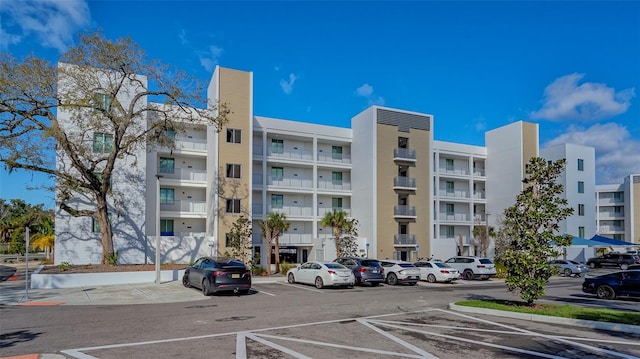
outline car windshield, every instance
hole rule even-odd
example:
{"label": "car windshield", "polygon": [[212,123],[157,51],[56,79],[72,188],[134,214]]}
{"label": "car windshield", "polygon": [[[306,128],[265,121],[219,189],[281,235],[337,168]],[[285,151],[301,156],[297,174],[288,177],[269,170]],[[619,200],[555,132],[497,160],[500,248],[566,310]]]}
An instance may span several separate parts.
{"label": "car windshield", "polygon": [[479,259],[480,263],[483,264],[493,264],[493,262],[489,259],[486,258],[483,258]]}
{"label": "car windshield", "polygon": [[433,263],[440,268],[451,268],[451,267],[444,263],[438,262]]}
{"label": "car windshield", "polygon": [[411,268],[416,267],[413,264],[409,263],[398,263],[399,266],[405,268]]}
{"label": "car windshield", "polygon": [[575,261],[572,261],[570,260],[569,262],[575,265],[578,265],[581,264]]}
{"label": "car windshield", "polygon": [[345,269],[346,267],[338,263],[325,263],[325,266],[330,269]]}
{"label": "car windshield", "polygon": [[381,267],[380,263],[378,261],[372,260],[362,260],[361,263],[362,266],[377,267]]}

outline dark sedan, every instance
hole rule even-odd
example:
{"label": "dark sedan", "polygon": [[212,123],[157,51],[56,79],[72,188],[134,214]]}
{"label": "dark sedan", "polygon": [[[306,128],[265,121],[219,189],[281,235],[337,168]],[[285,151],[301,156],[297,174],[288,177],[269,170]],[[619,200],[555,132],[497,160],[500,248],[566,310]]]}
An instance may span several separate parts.
{"label": "dark sedan", "polygon": [[607,299],[614,299],[618,296],[640,296],[640,270],[628,270],[592,277],[586,277],[581,288],[583,292],[597,295],[598,298]]}
{"label": "dark sedan", "polygon": [[372,286],[377,286],[385,280],[384,269],[378,260],[355,257],[342,257],[336,259],[335,262],[339,263],[349,268],[353,271],[357,285],[361,285],[368,283]]}
{"label": "dark sedan", "polygon": [[223,258],[201,257],[194,264],[186,268],[182,281],[185,287],[193,287],[200,288],[205,296],[207,296],[218,292],[229,291],[240,294],[247,294],[251,287],[251,271],[246,267],[244,263],[235,259]]}

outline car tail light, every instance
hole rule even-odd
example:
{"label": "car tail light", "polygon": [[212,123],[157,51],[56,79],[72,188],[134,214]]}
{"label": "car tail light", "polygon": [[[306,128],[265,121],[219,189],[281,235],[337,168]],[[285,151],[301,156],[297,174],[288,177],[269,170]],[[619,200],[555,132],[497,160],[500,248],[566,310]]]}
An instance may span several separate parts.
{"label": "car tail light", "polygon": [[385,271],[383,267],[381,267],[379,268],[380,272],[380,273],[384,273]]}
{"label": "car tail light", "polygon": [[485,265],[477,265],[477,268],[485,268]]}
{"label": "car tail light", "polygon": [[357,270],[362,273],[362,272],[366,272],[368,270],[366,268],[362,267]]}
{"label": "car tail light", "polygon": [[336,275],[336,272],[332,270],[328,270],[328,273],[331,275]]}
{"label": "car tail light", "polygon": [[449,272],[448,270],[441,270],[441,273],[446,274],[450,273]]}
{"label": "car tail light", "polygon": [[226,274],[225,272],[219,271],[215,271],[211,274],[214,276],[225,276]]}

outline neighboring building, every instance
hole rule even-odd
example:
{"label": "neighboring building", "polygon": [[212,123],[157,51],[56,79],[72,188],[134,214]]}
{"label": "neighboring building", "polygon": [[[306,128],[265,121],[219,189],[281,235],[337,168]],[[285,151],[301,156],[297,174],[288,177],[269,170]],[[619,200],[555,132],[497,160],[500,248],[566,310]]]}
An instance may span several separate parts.
{"label": "neighboring building", "polygon": [[[432,256],[443,259],[457,254],[480,255],[478,241],[473,238],[473,227],[488,224],[497,228],[503,210],[513,204],[523,187],[522,181],[526,163],[538,153],[538,125],[520,121],[486,132],[485,147],[434,140],[433,115],[377,106],[369,107],[352,118],[351,129],[257,116],[253,114],[253,73],[216,67],[208,89],[208,100],[229,104],[233,112],[227,126],[218,133],[213,126],[192,125],[184,134],[174,134],[175,148],[146,148],[137,153],[137,167],[126,166],[114,176],[113,189],[126,190],[127,201],[114,203],[114,242],[121,263],[152,263],[155,259],[155,237],[161,235],[161,261],[190,262],[203,255],[222,255],[227,249],[227,236],[233,223],[243,214],[252,220],[254,257],[265,263],[266,251],[258,222],[274,211],[286,214],[290,227],[280,238],[280,255],[288,262],[335,259],[335,245],[331,229],[319,225],[326,212],[340,208],[359,221],[359,253],[364,256],[410,260]],[[573,215],[563,225],[567,232],[578,235],[580,227],[585,227],[585,237],[595,230],[595,204],[586,199],[594,193],[594,171],[593,149],[566,145],[541,151],[550,158],[566,157],[573,165],[565,172],[566,197],[572,205],[585,204],[584,216]],[[101,260],[100,236],[90,218],[72,218],[58,208],[56,220],[56,263],[69,262],[74,264],[97,263]],[[583,153],[587,153],[583,172],[573,166]],[[636,184],[624,193],[634,190],[635,208],[639,207],[640,190]],[[57,166],[65,166],[65,159],[59,156]],[[640,232],[629,224],[629,235]],[[64,123],[65,111],[59,110],[59,119]],[[156,118],[146,118],[148,126]],[[487,255],[493,256],[493,248],[489,248]]]}
{"label": "neighboring building", "polygon": [[565,170],[558,180],[564,187],[563,197],[567,200],[570,207],[574,209],[573,215],[561,222],[559,232],[587,239],[592,238],[596,233],[596,224],[594,220],[596,217],[595,189],[595,150],[593,147],[571,144],[561,144],[551,147],[542,149],[540,156],[550,161],[555,161],[561,159],[566,159]]}
{"label": "neighboring building", "polygon": [[597,234],[607,237],[633,243],[640,244],[640,174],[633,174],[625,177],[623,184],[617,184],[599,185],[595,186],[596,190],[596,228]]}

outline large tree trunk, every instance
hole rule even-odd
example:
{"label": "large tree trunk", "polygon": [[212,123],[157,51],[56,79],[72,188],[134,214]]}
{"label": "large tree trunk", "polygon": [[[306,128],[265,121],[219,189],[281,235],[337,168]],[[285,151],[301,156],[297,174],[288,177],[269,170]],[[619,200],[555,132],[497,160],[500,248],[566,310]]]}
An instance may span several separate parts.
{"label": "large tree trunk", "polygon": [[275,241],[275,273],[281,272],[280,271],[279,266],[280,262],[279,253],[279,235],[280,234],[276,235],[274,239]]}
{"label": "large tree trunk", "polygon": [[97,210],[96,214],[100,229],[103,252],[102,264],[108,264],[108,258],[114,258],[114,248],[113,241],[111,224],[108,218],[108,208],[106,198],[98,198]]}
{"label": "large tree trunk", "polygon": [[267,252],[266,265],[266,270],[267,274],[270,274],[271,272],[271,239],[270,237],[266,237],[266,248]]}
{"label": "large tree trunk", "polygon": [[340,240],[340,236],[336,236],[335,240],[336,248],[336,256],[338,259],[341,255],[341,249]]}

